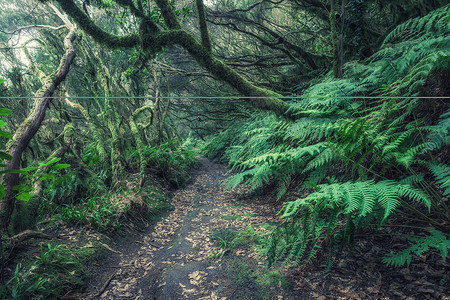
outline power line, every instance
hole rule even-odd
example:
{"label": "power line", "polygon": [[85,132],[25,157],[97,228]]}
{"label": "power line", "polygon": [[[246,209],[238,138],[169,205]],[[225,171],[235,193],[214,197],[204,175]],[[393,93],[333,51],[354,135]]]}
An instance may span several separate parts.
{"label": "power line", "polygon": [[287,96],[277,97],[269,97],[247,96],[158,96],[160,97],[152,96],[112,96],[108,97],[88,96],[53,96],[49,97],[35,96],[16,96],[18,97],[10,96],[0,96],[0,99],[36,99],[43,98],[66,99],[64,98],[73,99],[142,99],[211,99],[275,99],[287,99],[291,100],[298,99],[344,99],[348,98],[355,99],[410,99],[414,98],[419,99],[450,99],[450,96],[381,96],[376,96],[372,97],[368,96],[344,96],[334,97],[320,96],[312,97],[314,96],[303,97],[299,96],[291,97]]}

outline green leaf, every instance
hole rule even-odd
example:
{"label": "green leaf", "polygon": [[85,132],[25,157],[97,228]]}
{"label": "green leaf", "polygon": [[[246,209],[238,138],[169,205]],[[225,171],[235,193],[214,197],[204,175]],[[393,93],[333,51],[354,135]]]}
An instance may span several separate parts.
{"label": "green leaf", "polygon": [[0,186],[0,200],[2,200],[5,194],[5,189],[3,185],[1,183]]}
{"label": "green leaf", "polygon": [[19,170],[25,172],[37,170],[39,168],[37,167],[26,167],[28,168],[23,168]]}
{"label": "green leaf", "polygon": [[12,139],[12,137],[8,132],[2,131],[0,129],[0,137],[4,137],[8,139]]}
{"label": "green leaf", "polygon": [[11,114],[11,110],[10,109],[0,108],[0,115],[7,115]]}
{"label": "green leaf", "polygon": [[22,193],[16,196],[16,199],[27,202],[30,200],[31,196],[32,195],[28,192],[23,192],[25,193]]}
{"label": "green leaf", "polygon": [[72,165],[68,164],[55,164],[55,165],[50,168],[54,170],[69,168]]}
{"label": "green leaf", "polygon": [[0,79],[0,84],[2,84],[5,80],[6,79]]}
{"label": "green leaf", "polygon": [[3,121],[0,120],[0,127],[6,126],[7,124]]}
{"label": "green leaf", "polygon": [[0,171],[0,174],[9,173],[20,174],[27,175],[27,173],[20,170],[10,169],[6,169],[8,170],[4,170]]}
{"label": "green leaf", "polygon": [[13,190],[21,192],[19,191],[30,191],[33,189],[30,186],[26,185],[16,185],[18,186],[14,186],[13,189]]}
{"label": "green leaf", "polygon": [[12,159],[12,156],[7,153],[3,151],[0,151],[0,159],[4,159],[8,160]]}
{"label": "green leaf", "polygon": [[55,159],[52,159],[48,162],[41,165],[43,166],[48,166],[57,162],[61,160],[61,158],[53,158]]}
{"label": "green leaf", "polygon": [[55,178],[54,175],[50,174],[45,174],[41,176],[37,179],[40,180],[44,180],[53,179]]}

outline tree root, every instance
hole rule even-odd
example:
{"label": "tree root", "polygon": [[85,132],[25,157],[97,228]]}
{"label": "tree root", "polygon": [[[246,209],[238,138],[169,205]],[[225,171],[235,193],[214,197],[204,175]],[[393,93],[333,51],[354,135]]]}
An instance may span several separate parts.
{"label": "tree root", "polygon": [[46,239],[48,240],[53,239],[50,236],[44,233],[36,231],[26,230],[10,238],[9,243],[10,244],[12,249],[16,248],[17,247],[22,243],[25,241],[33,238],[38,239]]}

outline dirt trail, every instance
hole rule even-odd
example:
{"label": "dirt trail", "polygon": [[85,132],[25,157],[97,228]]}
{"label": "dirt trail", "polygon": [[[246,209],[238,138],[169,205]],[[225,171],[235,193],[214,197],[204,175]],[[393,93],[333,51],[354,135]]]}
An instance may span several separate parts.
{"label": "dirt trail", "polygon": [[[249,197],[243,190],[224,191],[222,184],[228,175],[226,167],[203,158],[199,169],[194,172],[192,183],[175,193],[172,202],[174,209],[167,217],[158,222],[152,230],[145,234],[129,238],[128,243],[112,244],[111,254],[97,270],[98,278],[93,278],[88,289],[92,299],[193,299],[229,300],[240,299],[282,300],[289,299],[440,299],[449,300],[450,264],[443,261],[438,252],[416,259],[412,268],[391,268],[382,264],[379,258],[387,242],[392,244],[402,242],[396,237],[386,241],[385,236],[359,240],[354,250],[342,252],[335,260],[332,272],[324,274],[324,269],[318,265],[304,265],[294,269],[266,270],[263,261],[252,247],[251,235],[244,245],[233,247],[227,245],[217,246],[217,241],[210,239],[220,231],[225,240],[228,233],[242,232],[252,224],[253,236],[270,232],[260,224],[276,222],[276,209],[270,195],[266,196]],[[223,258],[224,249],[228,249]]]}
{"label": "dirt trail", "polygon": [[[129,245],[125,253],[121,253],[119,259],[112,259],[113,262],[120,260],[115,266],[103,266],[107,269],[115,269],[103,286],[96,286],[94,290],[105,290],[97,295],[93,299],[235,299],[236,288],[231,279],[227,275],[223,260],[217,259],[223,249],[216,246],[216,242],[211,240],[211,233],[226,228],[232,228],[240,230],[250,225],[274,220],[274,213],[269,206],[244,203],[238,197],[239,191],[225,191],[221,185],[226,178],[227,168],[203,158],[199,169],[194,172],[193,181],[189,186],[176,192],[172,201],[174,208],[170,215],[157,223],[152,232],[138,240],[134,241],[135,246]],[[236,255],[256,255],[237,251]]]}

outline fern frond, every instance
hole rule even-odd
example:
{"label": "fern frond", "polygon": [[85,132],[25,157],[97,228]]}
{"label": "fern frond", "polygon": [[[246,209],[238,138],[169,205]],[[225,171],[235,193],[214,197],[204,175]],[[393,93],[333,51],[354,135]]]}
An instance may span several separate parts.
{"label": "fern frond", "polygon": [[412,254],[419,256],[426,252],[431,248],[435,248],[439,251],[444,262],[445,262],[448,252],[450,248],[450,240],[445,234],[438,230],[432,230],[428,236],[416,237],[410,237],[411,242],[410,247],[395,254],[391,253],[385,255],[382,259],[383,263],[388,265],[399,266],[410,265],[412,258]]}
{"label": "fern frond", "polygon": [[437,181],[436,183],[440,185],[444,190],[443,196],[450,196],[450,166],[443,164],[431,163],[427,165],[430,170],[431,170]]}

